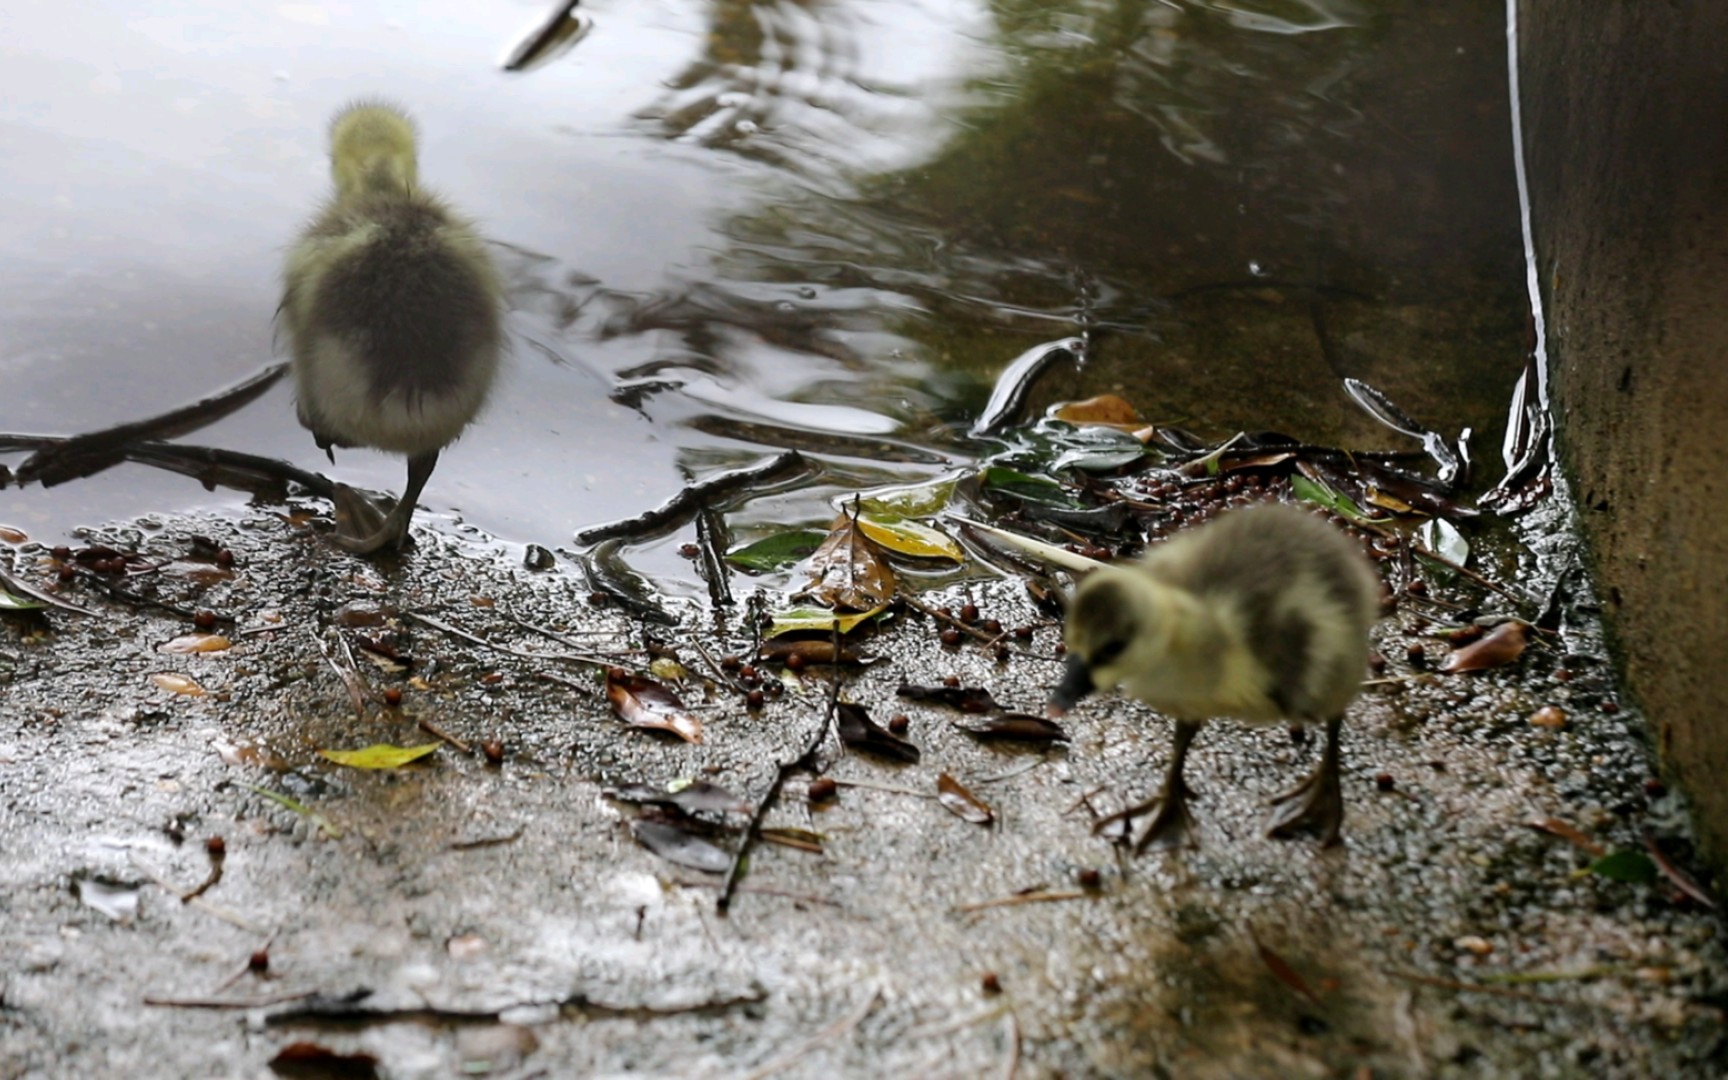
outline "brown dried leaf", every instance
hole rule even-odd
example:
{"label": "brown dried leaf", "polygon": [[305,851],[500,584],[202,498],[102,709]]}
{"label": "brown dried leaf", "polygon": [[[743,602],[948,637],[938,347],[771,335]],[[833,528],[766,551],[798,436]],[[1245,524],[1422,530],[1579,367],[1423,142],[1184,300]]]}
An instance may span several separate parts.
{"label": "brown dried leaf", "polygon": [[1250,932],[1259,956],[1273,974],[1288,987],[1317,1007],[1321,1005],[1320,999],[1301,974],[1278,954],[1263,944]]}
{"label": "brown dried leaf", "polygon": [[606,694],[615,714],[631,726],[672,732],[689,743],[700,743],[702,739],[702,725],[700,719],[689,712],[678,697],[659,683],[646,677],[633,675],[618,668],[609,668],[606,677]]}
{"label": "brown dried leaf", "polygon": [[1568,841],[1594,857],[1600,857],[1606,853],[1604,848],[1572,825],[1558,818],[1548,817],[1528,821],[1528,827],[1542,831]]}
{"label": "brown dried leaf", "polygon": [[916,745],[893,734],[874,722],[863,707],[854,703],[840,702],[836,706],[836,718],[839,737],[846,746],[875,752],[907,762],[917,762],[922,754]]}
{"label": "brown dried leaf", "polygon": [[864,533],[852,515],[843,513],[832,523],[830,534],[809,560],[811,578],[797,596],[807,597],[836,610],[865,611],[887,603],[896,593],[897,581],[881,547]]}
{"label": "brown dried leaf", "polygon": [[994,815],[991,808],[945,771],[937,778],[938,800],[942,806],[964,820],[976,824],[987,825],[993,821]]}
{"label": "brown dried leaf", "polygon": [[1457,673],[1487,670],[1508,665],[1518,660],[1528,643],[1528,630],[1526,624],[1518,621],[1510,621],[1500,625],[1479,640],[1451,653],[1439,669],[1445,673]]}
{"label": "brown dried leaf", "polygon": [[1693,900],[1713,910],[1718,908],[1717,902],[1691,876],[1669,859],[1656,843],[1654,837],[1645,831],[1642,835],[1643,844],[1657,868],[1669,882]]}
{"label": "brown dried leaf", "polygon": [[1019,741],[1067,741],[1068,737],[1064,729],[1052,720],[1030,714],[1020,713],[1008,713],[998,716],[960,723],[960,728],[970,734],[980,738]]}
{"label": "brown dried leaf", "polygon": [[824,850],[821,836],[813,831],[794,828],[762,828],[757,834],[760,840],[815,854],[822,854]]}
{"label": "brown dried leaf", "polygon": [[1001,708],[995,701],[987,689],[975,687],[922,686],[902,683],[897,689],[897,696],[910,700],[942,704],[970,713],[983,713],[997,711]]}
{"label": "brown dried leaf", "polygon": [[1134,407],[1122,397],[1112,394],[1103,394],[1091,398],[1062,404],[1052,411],[1055,418],[1073,424],[1095,424],[1133,428],[1139,426],[1141,421]]}
{"label": "brown dried leaf", "polygon": [[206,633],[193,633],[180,636],[164,643],[159,648],[160,652],[176,654],[193,654],[225,651],[232,646],[232,642],[224,636]]}

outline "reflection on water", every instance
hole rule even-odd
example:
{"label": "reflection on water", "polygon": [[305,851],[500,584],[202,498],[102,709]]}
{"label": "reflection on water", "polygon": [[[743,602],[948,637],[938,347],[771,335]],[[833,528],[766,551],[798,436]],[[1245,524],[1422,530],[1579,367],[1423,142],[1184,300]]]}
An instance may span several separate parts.
{"label": "reflection on water", "polygon": [[[751,508],[749,518],[827,520],[822,497],[852,486],[929,477],[980,451],[964,435],[1001,367],[1034,345],[1085,330],[1094,335],[1086,369],[1052,380],[1046,398],[1119,389],[1153,419],[1180,421],[1212,435],[1248,426],[1362,446],[1386,439],[1341,393],[1340,376],[1367,379],[1435,429],[1492,431],[1521,361],[1522,311],[1496,12],[1357,0],[1070,0],[739,0],[636,2],[584,3],[595,29],[577,48],[522,76],[502,73],[498,62],[548,12],[536,4],[153,5],[146,19],[124,4],[17,6],[0,51],[0,431],[74,432],[162,410],[268,363],[281,249],[324,191],[323,122],[339,103],[372,92],[402,100],[423,124],[423,177],[483,221],[510,282],[515,353],[503,390],[483,420],[446,454],[424,502],[514,540],[560,545],[578,529],[659,503],[689,476],[752,461],[772,446],[822,447],[827,472],[815,488]],[[4,492],[0,519],[49,540],[82,523],[220,502],[188,481],[129,466],[62,489]],[[319,466],[283,390],[196,438]],[[401,465],[379,454],[340,454],[336,478],[389,489]],[[670,538],[648,568],[688,576]]]}

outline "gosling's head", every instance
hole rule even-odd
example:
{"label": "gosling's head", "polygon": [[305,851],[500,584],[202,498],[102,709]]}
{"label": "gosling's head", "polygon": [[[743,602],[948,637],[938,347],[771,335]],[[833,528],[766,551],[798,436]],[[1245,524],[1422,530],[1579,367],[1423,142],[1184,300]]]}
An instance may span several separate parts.
{"label": "gosling's head", "polygon": [[368,101],[357,103],[338,113],[332,122],[330,133],[331,168],[338,199],[366,193],[407,194],[414,190],[417,178],[416,135],[413,122],[404,111],[387,103]]}
{"label": "gosling's head", "polygon": [[1173,651],[1176,620],[1170,617],[1163,587],[1143,575],[1114,567],[1095,571],[1081,585],[1070,602],[1065,625],[1066,667],[1063,679],[1053,691],[1047,708],[1051,715],[1058,716],[1095,690],[1109,690],[1133,676],[1145,676],[1166,662]]}

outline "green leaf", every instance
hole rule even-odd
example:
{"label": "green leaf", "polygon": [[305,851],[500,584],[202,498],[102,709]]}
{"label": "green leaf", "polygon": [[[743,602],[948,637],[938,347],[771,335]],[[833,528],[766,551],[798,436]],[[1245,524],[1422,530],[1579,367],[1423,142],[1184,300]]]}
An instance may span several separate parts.
{"label": "green leaf", "polygon": [[1059,483],[1046,477],[1035,476],[1001,466],[992,466],[985,469],[983,475],[983,487],[1029,501],[1069,508],[1080,508],[1081,504],[1071,496]]}
{"label": "green leaf", "polygon": [[[949,476],[917,484],[886,487],[863,493],[859,497],[859,509],[864,513],[880,519],[927,517],[937,514],[950,504],[956,480]],[[846,508],[836,504],[837,511]],[[850,505],[850,497],[845,502]]]}
{"label": "green leaf", "polygon": [[439,741],[412,747],[401,747],[389,744],[376,744],[357,750],[318,750],[320,755],[333,762],[350,767],[375,770],[396,768],[429,755],[440,746]]}
{"label": "green leaf", "polygon": [[771,638],[794,632],[831,632],[837,627],[841,634],[848,633],[862,622],[874,618],[887,610],[888,605],[882,605],[865,612],[840,615],[829,609],[817,607],[800,607],[776,613],[766,636]]}
{"label": "green leaf", "polygon": [[16,596],[0,586],[0,611],[22,611],[43,609],[46,605],[39,601],[25,597]]}
{"label": "green leaf", "polygon": [[1656,880],[1658,871],[1653,861],[1641,851],[1630,849],[1620,849],[1603,856],[1590,863],[1588,869],[1596,875],[1614,880],[1639,884],[1651,884]]}
{"label": "green leaf", "polygon": [[322,815],[289,796],[260,787],[248,784],[245,787],[257,794],[282,806],[287,809],[305,817],[332,839],[340,839],[343,834],[341,830]]}
{"label": "green leaf", "polygon": [[922,559],[943,559],[962,564],[966,560],[963,551],[950,537],[934,528],[915,521],[886,519],[873,516],[860,516],[858,523],[863,533],[882,547],[899,554]]}
{"label": "green leaf", "polygon": [[1366,523],[1371,520],[1351,499],[1326,485],[1299,475],[1291,479],[1293,493],[1300,499],[1314,503],[1334,512],[1353,522]]}
{"label": "green leaf", "polygon": [[775,534],[729,552],[726,557],[729,562],[746,570],[769,571],[797,563],[814,552],[826,538],[827,533],[810,529],[799,529]]}
{"label": "green leaf", "polygon": [[1085,449],[1074,449],[1066,451],[1057,458],[1051,467],[1055,470],[1074,468],[1090,472],[1106,472],[1122,468],[1138,461],[1146,456],[1146,450],[1138,444],[1133,447]]}

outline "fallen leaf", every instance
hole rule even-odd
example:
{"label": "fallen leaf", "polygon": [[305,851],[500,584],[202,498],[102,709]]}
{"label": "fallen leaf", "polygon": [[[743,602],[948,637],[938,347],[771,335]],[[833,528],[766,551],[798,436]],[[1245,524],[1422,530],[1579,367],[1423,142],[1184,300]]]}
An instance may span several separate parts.
{"label": "fallen leaf", "polygon": [[686,812],[748,813],[752,808],[738,796],[722,786],[699,780],[682,779],[672,781],[663,786],[648,784],[629,784],[606,790],[605,795],[624,802],[673,806]]}
{"label": "fallen leaf", "polygon": [[1641,835],[1645,848],[1657,868],[1669,882],[1690,898],[1711,909],[1716,909],[1719,905],[1691,876],[1670,860],[1657,844],[1653,836],[1646,832]]}
{"label": "fallen leaf", "polygon": [[962,785],[945,771],[937,779],[938,800],[942,806],[964,820],[976,824],[988,824],[995,818],[991,808]]}
{"label": "fallen leaf", "polygon": [[1250,934],[1260,958],[1270,971],[1285,985],[1317,1007],[1321,1005],[1319,997],[1300,973],[1277,953],[1260,942],[1250,929]]}
{"label": "fallen leaf", "polygon": [[290,796],[252,785],[243,785],[253,792],[306,818],[333,840],[342,838],[343,834],[340,829],[320,814]]}
{"label": "fallen leaf", "polygon": [[991,466],[983,471],[981,478],[982,485],[988,491],[1009,495],[1022,500],[1077,509],[1085,508],[1061,484],[1049,478],[1031,475],[1001,466]]}
{"label": "fallen leaf", "polygon": [[316,1043],[301,1041],[288,1044],[267,1063],[272,1071],[282,1076],[305,1080],[370,1080],[378,1076],[378,1059],[373,1055],[363,1052],[343,1054]]}
{"label": "fallen leaf", "polygon": [[631,726],[648,729],[669,731],[690,743],[700,743],[702,739],[702,724],[699,718],[689,712],[681,700],[667,688],[647,677],[634,675],[617,668],[609,668],[606,677],[606,694],[615,714]]}
{"label": "fallen leaf", "polygon": [[163,643],[159,648],[160,652],[176,654],[193,654],[225,651],[232,646],[232,642],[224,636],[206,633],[193,633],[180,636]]}
{"label": "fallen leaf", "polygon": [[727,553],[727,561],[745,570],[768,571],[796,563],[812,555],[826,539],[826,534],[813,529],[800,529],[775,534]]}
{"label": "fallen leaf", "polygon": [[1655,881],[1658,873],[1655,863],[1643,852],[1632,849],[1619,849],[1592,861],[1588,868],[1591,873],[1613,880],[1641,884],[1650,884]]}
{"label": "fallen leaf", "polygon": [[1090,398],[1058,405],[1052,411],[1053,418],[1075,424],[1099,424],[1135,427],[1141,422],[1136,410],[1126,399],[1114,394],[1103,394]]}
{"label": "fallen leaf", "polygon": [[1465,566],[1470,553],[1470,545],[1455,526],[1443,519],[1432,519],[1422,525],[1418,532],[1422,544],[1431,552],[1458,566]]}
{"label": "fallen leaf", "polygon": [[1068,741],[1068,736],[1065,730],[1057,723],[1044,717],[1021,713],[1007,713],[1002,715],[959,723],[961,730],[980,738],[1020,741]]}
{"label": "fallen leaf", "polygon": [[974,687],[924,686],[903,683],[897,688],[896,695],[914,701],[939,703],[971,713],[995,712],[1001,708],[994,700],[987,689]]}
{"label": "fallen leaf", "polygon": [[659,656],[650,662],[649,671],[653,676],[667,682],[682,682],[687,680],[689,676],[688,670],[677,660],[666,656]]}
{"label": "fallen leaf", "polygon": [[23,611],[40,609],[46,606],[43,602],[25,597],[17,596],[8,591],[4,587],[0,587],[0,610],[9,611]]}
{"label": "fallen leaf", "polygon": [[75,878],[74,885],[77,896],[86,905],[115,921],[123,923],[130,922],[137,914],[141,887],[140,883],[130,883],[101,878]]}
{"label": "fallen leaf", "polygon": [[1558,818],[1546,817],[1528,822],[1529,827],[1545,832],[1565,840],[1596,858],[1604,854],[1605,849],[1574,826]]}
{"label": "fallen leaf", "polygon": [[1527,645],[1528,633],[1526,624],[1516,620],[1503,623],[1477,641],[1455,651],[1448,656],[1439,669],[1442,673],[1459,673],[1493,669],[1510,664],[1518,660]]}
{"label": "fallen leaf", "polygon": [[842,514],[833,522],[829,536],[809,559],[810,579],[797,595],[836,610],[865,611],[881,606],[891,600],[897,588],[897,580],[880,546],[867,535],[853,514]]}
{"label": "fallen leaf", "polygon": [[202,696],[206,691],[199,683],[187,676],[171,673],[158,673],[151,676],[151,682],[158,688],[172,693],[190,696]]}
{"label": "fallen leaf", "polygon": [[893,734],[873,721],[865,708],[854,703],[840,702],[836,704],[838,735],[845,746],[872,751],[907,762],[917,762],[921,755],[917,746]]}
{"label": "fallen leaf", "polygon": [[887,550],[913,558],[946,560],[958,563],[966,561],[962,549],[950,538],[939,530],[916,521],[873,517],[860,515],[859,528],[872,540]]}
{"label": "fallen leaf", "polygon": [[512,52],[502,66],[505,71],[515,73],[531,71],[568,52],[592,30],[593,21],[575,10],[578,0],[566,0],[549,19],[535,28]]}
{"label": "fallen leaf", "polygon": [[358,750],[318,750],[319,755],[340,765],[371,770],[394,769],[429,755],[441,745],[438,741],[411,747],[402,747],[389,744],[374,744]]}
{"label": "fallen leaf", "polygon": [[732,859],[729,854],[715,845],[671,824],[655,821],[637,820],[630,823],[632,833],[642,845],[661,858],[678,865],[707,872],[720,873],[729,869]]}
{"label": "fallen leaf", "polygon": [[773,616],[767,635],[771,638],[797,632],[818,632],[829,634],[837,630],[842,635],[849,633],[859,625],[888,611],[889,605],[883,604],[871,610],[848,614],[839,613],[823,608],[796,608],[778,612]]}
{"label": "fallen leaf", "polygon": [[758,831],[758,837],[763,841],[815,854],[821,854],[824,850],[821,836],[813,831],[794,828],[764,828]]}

